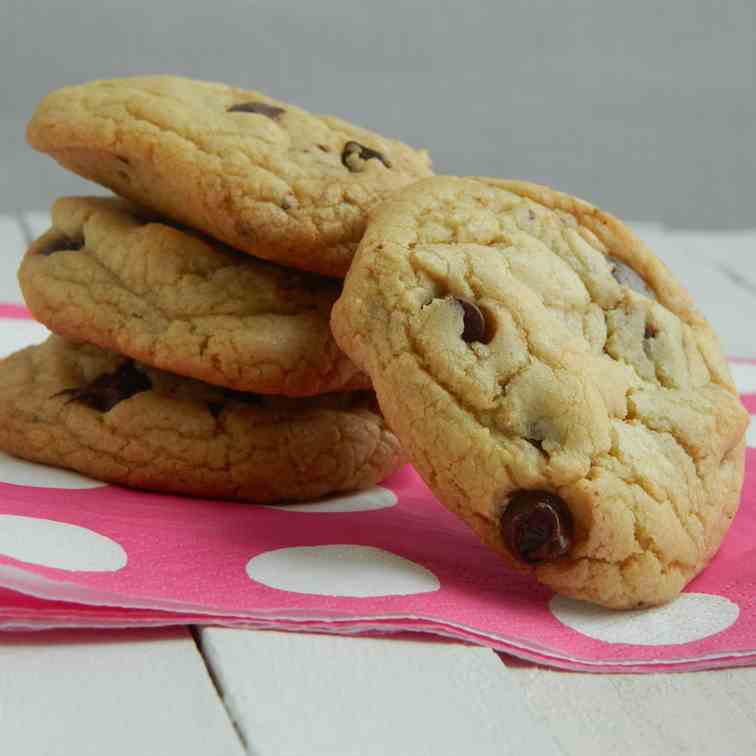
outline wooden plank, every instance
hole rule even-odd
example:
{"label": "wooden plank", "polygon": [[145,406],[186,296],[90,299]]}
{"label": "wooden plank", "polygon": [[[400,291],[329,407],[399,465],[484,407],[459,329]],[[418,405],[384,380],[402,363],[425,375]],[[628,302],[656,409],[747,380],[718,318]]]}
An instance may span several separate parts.
{"label": "wooden plank", "polygon": [[701,256],[709,258],[720,270],[734,274],[736,280],[744,281],[756,290],[756,229],[722,232],[705,232],[677,231],[673,232],[678,244],[685,247],[689,256]]}
{"label": "wooden plank", "polygon": [[201,630],[203,652],[223,692],[226,705],[247,741],[253,744],[254,756],[385,756],[390,753],[417,756],[481,756],[531,753],[546,756],[562,753],[548,733],[536,723],[510,673],[492,651],[457,644],[390,638],[355,638],[321,635],[208,628]]}
{"label": "wooden plank", "polygon": [[17,218],[6,215],[0,215],[0,302],[19,303],[23,301],[16,277],[16,270],[27,246],[27,238],[24,230]]}
{"label": "wooden plank", "polygon": [[707,250],[706,254],[702,252],[702,245],[692,244],[690,233],[666,231],[649,231],[643,238],[660,258],[669,266],[676,277],[689,291],[697,306],[704,314],[717,333],[726,353],[732,356],[756,357],[756,344],[746,326],[748,312],[756,315],[756,286],[752,291],[735,280],[722,266],[718,260],[726,262],[731,259],[724,244],[720,244],[716,253],[710,245],[703,245]]}
{"label": "wooden plank", "polygon": [[[0,215],[0,303],[22,304],[23,298],[17,280],[17,269],[28,243],[29,232],[16,216]],[[26,320],[0,320],[0,359],[22,347],[34,343],[40,343],[48,337],[49,331],[39,323]]]}
{"label": "wooden plank", "polygon": [[219,699],[188,630],[159,631],[69,632],[0,635],[0,753],[16,756],[176,756],[242,756],[244,749]]}
{"label": "wooden plank", "polygon": [[754,716],[753,692],[756,686],[756,667],[704,672],[640,675],[596,675],[562,672],[516,663],[509,667],[510,674],[524,692],[529,706],[546,730],[552,733],[564,753],[570,756],[602,756],[606,754],[632,754],[636,756],[676,756],[680,755],[715,756],[756,753],[756,720]]}

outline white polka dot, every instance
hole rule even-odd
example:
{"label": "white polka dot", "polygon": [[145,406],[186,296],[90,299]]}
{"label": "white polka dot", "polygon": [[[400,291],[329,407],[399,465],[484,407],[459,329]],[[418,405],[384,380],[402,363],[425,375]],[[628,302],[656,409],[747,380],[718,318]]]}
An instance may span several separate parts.
{"label": "white polka dot", "polygon": [[97,571],[117,571],[127,564],[127,554],[119,544],[107,537],[86,528],[67,523],[41,518],[2,514],[0,518],[0,554],[32,564],[68,570]]}
{"label": "white polka dot", "polygon": [[290,592],[343,597],[371,597],[414,594],[432,592],[441,588],[437,577],[425,567],[382,549],[366,546],[337,544],[308,547],[292,547],[266,552],[251,559],[246,566],[247,575],[252,579],[269,587]]}
{"label": "white polka dot", "polygon": [[725,630],[735,622],[739,614],[739,607],[727,598],[710,594],[684,593],[671,603],[660,607],[624,612],[611,610],[556,595],[550,602],[550,611],[563,624],[589,637],[609,643],[653,646],[690,643],[710,636]]}
{"label": "white polka dot", "polygon": [[747,393],[752,394],[756,393],[756,364],[746,363],[729,363],[738,392],[742,394]]}
{"label": "white polka dot", "polygon": [[14,457],[0,451],[0,482],[23,486],[39,488],[86,489],[102,487],[109,484],[86,477],[73,471],[41,465]]}
{"label": "white polka dot", "polygon": [[4,357],[25,347],[45,341],[50,334],[49,330],[43,325],[32,320],[18,319],[0,319],[0,357]]}
{"label": "white polka dot", "polygon": [[367,490],[345,495],[331,497],[303,504],[281,505],[268,505],[269,508],[293,512],[318,513],[337,513],[378,510],[395,506],[397,502],[397,496],[388,489],[378,486]]}
{"label": "white polka dot", "polygon": [[756,416],[752,415],[750,418],[750,422],[748,427],[746,431],[746,445],[752,448],[756,448]]}

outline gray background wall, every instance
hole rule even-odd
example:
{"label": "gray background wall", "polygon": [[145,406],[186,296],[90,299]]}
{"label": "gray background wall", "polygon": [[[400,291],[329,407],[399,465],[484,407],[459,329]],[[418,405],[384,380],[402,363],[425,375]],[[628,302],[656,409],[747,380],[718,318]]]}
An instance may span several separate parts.
{"label": "gray background wall", "polygon": [[530,178],[575,193],[627,218],[662,221],[677,227],[739,228],[755,226],[756,120],[755,72],[756,0],[698,1],[557,0],[433,2],[429,0],[189,0],[116,2],[0,0],[0,211],[46,207],[59,194],[91,192],[93,188],[24,146],[24,125],[36,103],[50,88],[94,78],[153,72],[171,72],[249,86],[316,111],[333,113],[431,150],[437,172]]}

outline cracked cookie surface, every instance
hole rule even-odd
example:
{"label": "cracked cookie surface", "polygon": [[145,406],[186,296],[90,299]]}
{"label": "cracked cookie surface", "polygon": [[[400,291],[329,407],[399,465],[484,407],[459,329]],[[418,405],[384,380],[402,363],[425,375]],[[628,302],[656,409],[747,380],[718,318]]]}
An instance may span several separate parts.
{"label": "cracked cookie surface", "polygon": [[54,91],[40,103],[27,128],[27,139],[35,149],[51,155],[63,166],[169,218],[202,231],[248,253],[294,267],[333,276],[344,276],[365,227],[367,210],[396,189],[431,174],[428,154],[331,116],[319,116],[256,92],[218,84],[168,76],[154,76],[91,82]]}
{"label": "cracked cookie surface", "polygon": [[53,227],[32,245],[21,264],[18,277],[27,304],[34,316],[58,334],[107,348],[165,370],[237,390],[300,396],[371,387],[369,381],[336,345],[330,332],[329,315],[340,289],[336,280],[283,268],[240,253],[201,235],[171,227],[124,201],[104,198],[63,198],[55,203],[52,210]]}
{"label": "cracked cookie surface", "polygon": [[44,344],[19,351],[0,362],[0,418],[3,428],[0,447],[4,451],[35,462],[69,468],[101,480],[157,491],[256,502],[304,500],[372,486],[394,471],[404,460],[397,440],[378,412],[372,392],[339,393],[310,398],[273,397],[232,391],[153,369],[93,345],[73,343],[53,334]]}
{"label": "cracked cookie surface", "polygon": [[419,472],[442,502],[465,520],[490,547],[558,592],[618,609],[657,604],[672,599],[715,553],[737,509],[742,481],[747,415],[738,398],[715,335],[666,267],[617,219],[580,200],[537,185],[513,181],[437,177],[402,190],[375,212],[331,316],[335,340],[372,378],[384,414]]}

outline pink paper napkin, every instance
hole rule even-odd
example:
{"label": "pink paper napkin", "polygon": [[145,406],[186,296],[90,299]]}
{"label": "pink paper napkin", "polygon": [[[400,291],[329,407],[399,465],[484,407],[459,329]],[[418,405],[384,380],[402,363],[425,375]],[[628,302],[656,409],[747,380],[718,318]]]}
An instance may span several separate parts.
{"label": "pink paper napkin", "polygon": [[[352,634],[422,632],[479,644],[549,665],[597,672],[683,670],[756,663],[756,433],[750,428],[747,470],[742,506],[721,551],[710,566],[673,604],[652,610],[618,613],[564,599],[506,567],[436,501],[410,466],[368,491],[298,506],[266,507],[138,492],[0,455],[0,629],[39,629],[57,627],[115,627],[202,623]],[[0,306],[0,347],[6,352],[45,335],[19,306]],[[732,367],[750,413],[756,416],[756,363],[738,360]]]}

